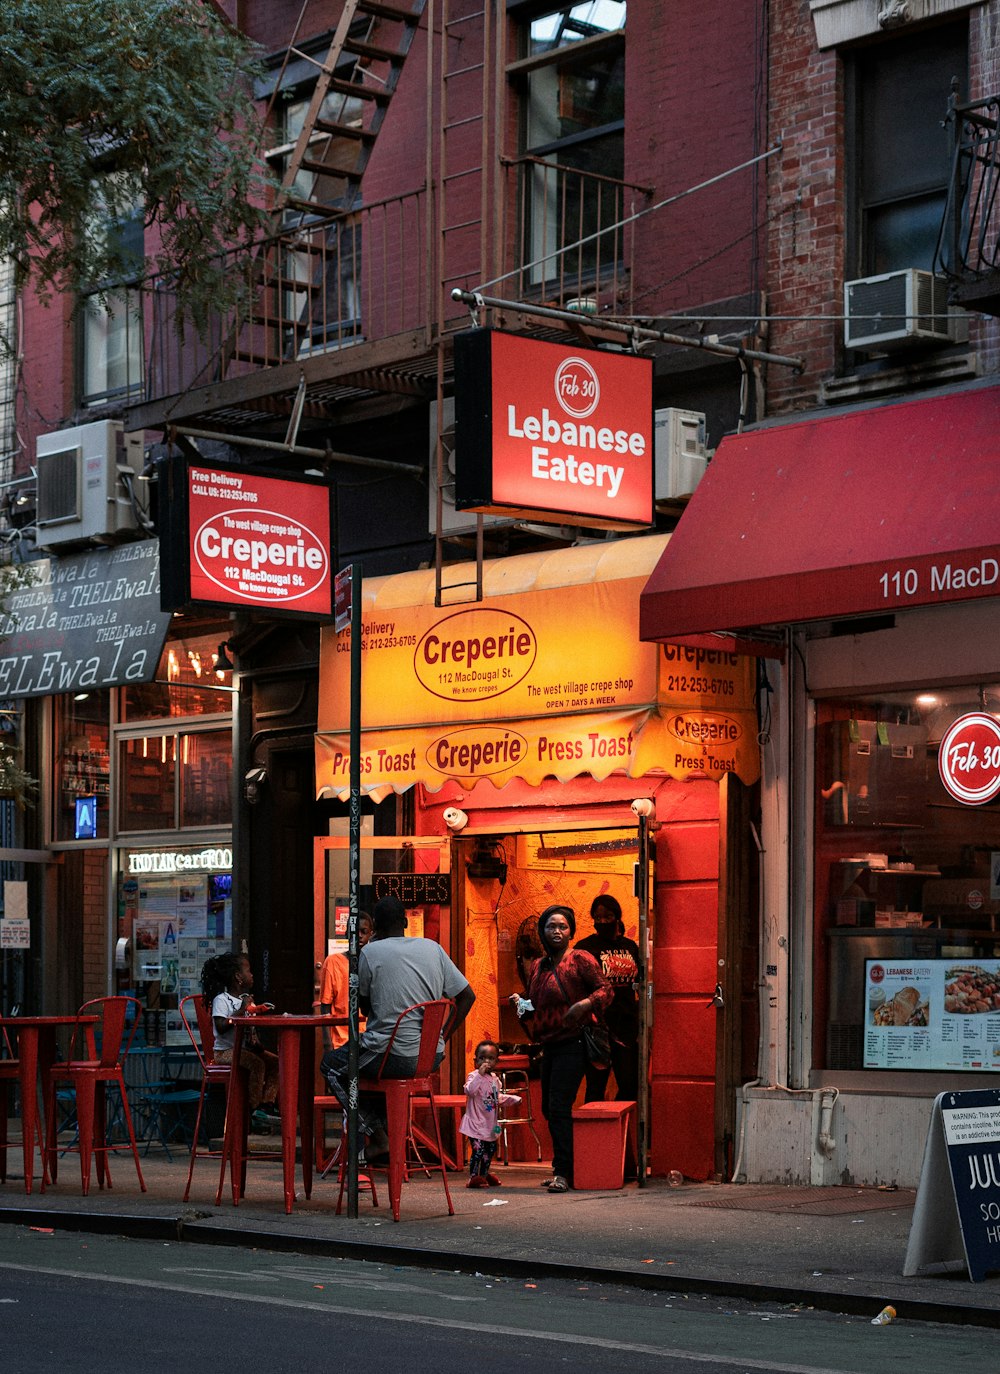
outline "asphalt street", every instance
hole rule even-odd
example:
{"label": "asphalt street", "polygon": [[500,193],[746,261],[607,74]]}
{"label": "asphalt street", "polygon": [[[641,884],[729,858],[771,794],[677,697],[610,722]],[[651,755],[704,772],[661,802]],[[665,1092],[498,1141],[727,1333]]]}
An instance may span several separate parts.
{"label": "asphalt street", "polygon": [[0,1299],[7,1364],[22,1374],[82,1374],[134,1364],[149,1374],[173,1374],[183,1364],[225,1365],[233,1361],[279,1374],[313,1368],[376,1368],[387,1374],[427,1374],[442,1370],[510,1371],[526,1364],[569,1365],[577,1370],[684,1371],[819,1374],[910,1374],[914,1368],[961,1367],[964,1374],[995,1374],[995,1335],[979,1328],[896,1322],[879,1328],[866,1318],[819,1312],[807,1306],[740,1302],[699,1295],[653,1293],[615,1284],[549,1279],[532,1282],[450,1270],[274,1253],[262,1249],[217,1247],[68,1233],[44,1227],[0,1228]]}

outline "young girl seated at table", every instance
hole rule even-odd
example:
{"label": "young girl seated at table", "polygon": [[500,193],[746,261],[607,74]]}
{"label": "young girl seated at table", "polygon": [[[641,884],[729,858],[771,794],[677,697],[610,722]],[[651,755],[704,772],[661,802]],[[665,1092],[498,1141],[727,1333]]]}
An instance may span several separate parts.
{"label": "young girl seated at table", "polygon": [[497,1139],[502,1130],[499,1120],[499,1109],[501,1105],[520,1102],[520,1096],[502,1092],[501,1082],[495,1071],[500,1052],[496,1042],[485,1040],[477,1045],[474,1054],[475,1067],[468,1076],[464,1090],[467,1097],[467,1107],[460,1123],[460,1132],[471,1138],[470,1173],[467,1188],[500,1186],[502,1180],[489,1170],[497,1148]]}
{"label": "young girl seated at table", "polygon": [[[229,1018],[243,1014],[252,1002],[253,975],[247,956],[227,952],[205,961],[201,977],[204,1005],[211,1010],[214,1030],[214,1062],[232,1063],[236,1033]],[[278,1060],[276,1054],[261,1048],[256,1032],[250,1028],[243,1031],[240,1064],[248,1073],[249,1108],[253,1114],[261,1108],[269,1115],[277,1115],[276,1101],[278,1093]]]}

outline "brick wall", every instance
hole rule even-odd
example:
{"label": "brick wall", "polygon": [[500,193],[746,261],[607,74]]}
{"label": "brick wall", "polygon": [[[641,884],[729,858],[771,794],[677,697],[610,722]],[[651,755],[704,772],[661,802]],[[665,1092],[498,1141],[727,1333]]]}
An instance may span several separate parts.
{"label": "brick wall", "polygon": [[803,357],[807,366],[800,376],[783,367],[771,368],[768,375],[768,405],[773,414],[814,405],[820,383],[833,372],[840,329],[831,321],[819,317],[841,314],[844,252],[845,199],[843,155],[843,86],[837,54],[817,51],[808,0],[773,0],[771,7],[770,142],[781,142],[782,150],[768,168],[768,199],[771,221],[767,268],[769,313],[810,318],[772,322],[768,346],[776,353]]}
{"label": "brick wall", "polygon": [[108,930],[107,907],[108,865],[106,850],[86,850],[83,857],[83,882],[80,897],[83,933],[82,963],[83,975],[83,1000],[105,995],[111,990],[108,985]]}
{"label": "brick wall", "polygon": [[[656,188],[650,204],[682,192],[744,162],[762,150],[754,140],[763,136],[755,89],[755,53],[762,17],[760,4],[734,5],[723,0],[675,0],[668,6],[633,6],[628,15],[625,178],[631,182]],[[676,309],[743,293],[752,286],[751,240],[748,236],[757,212],[753,192],[760,173],[745,171],[651,214],[636,229],[636,303],[640,313]]]}
{"label": "brick wall", "polygon": [[[800,376],[784,368],[770,368],[767,381],[769,414],[780,414],[814,406],[824,382],[834,376],[840,364],[843,330],[838,318],[843,312],[842,285],[845,274],[845,229],[847,221],[843,63],[836,50],[818,52],[808,0],[771,0],[770,122],[769,141],[782,143],[782,153],[768,168],[768,204],[771,223],[767,260],[768,304],[771,315],[801,318],[777,319],[770,326],[769,347],[775,352],[804,358],[806,368]],[[969,8],[970,100],[1000,92],[1000,4],[994,1]],[[970,344],[979,352],[979,371],[986,376],[1000,369],[1000,328],[995,321],[969,313]]]}

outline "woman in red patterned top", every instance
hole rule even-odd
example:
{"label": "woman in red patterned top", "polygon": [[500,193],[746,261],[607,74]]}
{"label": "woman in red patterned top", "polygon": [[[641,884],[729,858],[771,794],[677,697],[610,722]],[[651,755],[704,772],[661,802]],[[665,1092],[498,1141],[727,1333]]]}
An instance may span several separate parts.
{"label": "woman in red patterned top", "polygon": [[603,1021],[604,1011],[613,999],[613,990],[593,956],[583,950],[569,948],[577,926],[572,909],[558,905],[545,908],[538,920],[538,932],[545,954],[533,964],[529,978],[527,1003],[515,995],[510,999],[518,1014],[530,1020],[530,1035],[542,1048],[541,1088],[542,1108],[553,1143],[553,1178],[544,1185],[553,1193],[567,1192],[572,1185],[573,1165],[572,1107],[586,1070],[587,1059],[581,1031],[586,1024]]}

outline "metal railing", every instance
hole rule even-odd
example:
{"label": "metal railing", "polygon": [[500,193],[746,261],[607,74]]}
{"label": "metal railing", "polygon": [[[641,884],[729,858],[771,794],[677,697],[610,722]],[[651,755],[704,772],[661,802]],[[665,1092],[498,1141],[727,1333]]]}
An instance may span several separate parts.
{"label": "metal railing", "polygon": [[[237,301],[213,317],[201,335],[182,326],[170,277],[154,278],[145,292],[144,309],[151,336],[145,399],[152,402],[196,387],[213,385],[302,359],[433,327],[433,292],[446,291],[446,328],[464,321],[468,312],[450,302],[451,285],[477,286],[483,275],[478,232],[444,246],[445,263],[434,263],[435,234],[428,235],[425,194],[422,190],[325,219],[301,218],[247,253],[229,255],[228,277]],[[628,309],[635,225],[620,223],[642,206],[648,191],[614,179],[554,164],[533,156],[506,162],[508,217],[494,232],[499,236],[496,260],[517,266],[503,275],[504,293],[533,302],[568,304],[585,313],[612,303],[617,310]]]}
{"label": "metal railing", "polygon": [[635,224],[622,225],[622,221],[635,213],[649,197],[645,189],[616,179],[561,165],[539,157],[525,156],[506,163],[509,177],[508,204],[514,207],[513,235],[508,260],[520,265],[516,271],[505,276],[503,295],[515,293],[526,300],[568,304],[586,314],[612,302],[616,309],[626,309],[631,288],[631,269],[634,258]]}
{"label": "metal railing", "polygon": [[146,400],[155,400],[196,387],[232,380],[265,369],[421,328],[426,324],[427,257],[424,194],[419,191],[327,218],[301,217],[248,252],[227,254],[227,276],[236,301],[212,317],[200,335],[182,321],[171,277],[154,278],[145,295],[150,334]]}
{"label": "metal railing", "polygon": [[996,215],[998,190],[1000,183],[1000,95],[965,105],[958,105],[953,92],[947,118],[954,132],[954,151],[952,173],[935,259],[935,268],[954,282],[970,284],[995,275],[1000,271],[1000,234]]}

